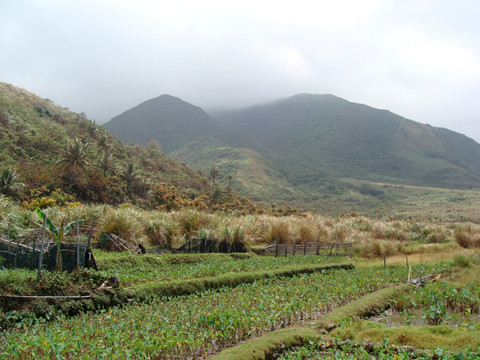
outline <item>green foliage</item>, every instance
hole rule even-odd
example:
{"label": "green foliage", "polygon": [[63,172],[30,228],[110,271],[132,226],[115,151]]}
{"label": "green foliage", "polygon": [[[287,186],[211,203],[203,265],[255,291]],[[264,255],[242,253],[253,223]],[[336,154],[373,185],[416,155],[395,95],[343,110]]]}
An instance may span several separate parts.
{"label": "green foliage", "polygon": [[[134,145],[126,145],[113,138],[107,131],[86,118],[85,114],[76,114],[26,91],[4,83],[0,83],[0,131],[2,135],[0,142],[0,162],[9,172],[0,182],[0,192],[19,197],[28,203],[42,196],[49,197],[50,193],[60,189],[77,200],[94,201],[117,204],[127,201],[140,203],[148,208],[147,193],[151,184],[161,182],[167,183],[176,188],[187,188],[201,190],[206,187],[207,179],[188,167],[168,158],[159,151],[153,152]],[[141,172],[145,182],[136,184],[130,177],[119,179],[116,175],[119,164],[135,162],[135,175]],[[32,196],[31,192],[45,186],[46,192],[39,196]],[[20,187],[19,177],[24,186]]]}
{"label": "green foliage", "polygon": [[443,281],[438,283],[428,284],[422,288],[418,288],[410,289],[410,291],[399,296],[395,307],[397,311],[402,310],[416,308],[420,308],[424,310],[422,317],[427,325],[433,325],[444,324],[450,319],[454,312],[467,315],[480,313],[480,287],[475,284],[466,284],[460,287],[448,284]]}
{"label": "green foliage", "polygon": [[332,341],[328,340],[314,341],[306,342],[306,345],[294,347],[283,353],[278,359],[283,360],[324,359],[323,358],[343,360],[364,359],[403,360],[418,359],[422,359],[426,360],[430,359],[455,360],[461,359],[466,360],[478,359],[478,354],[476,351],[452,352],[444,351],[441,347],[430,351],[416,350],[412,352],[410,349],[406,349],[399,346],[392,346],[387,344],[357,343],[353,341],[341,341],[335,339]]}
{"label": "green foliage", "polygon": [[20,184],[18,180],[18,176],[16,172],[9,168],[3,168],[1,172],[0,179],[0,193],[7,196],[16,197],[18,194],[18,187]]}
{"label": "green foliage", "polygon": [[[299,321],[310,321],[316,313],[342,305],[351,299],[398,281],[404,276],[404,268],[394,268],[386,277],[383,269],[379,268],[328,271],[320,273],[304,274],[287,278],[276,278],[264,279],[232,289],[224,288],[217,291],[207,290],[200,294],[177,297],[152,297],[149,303],[135,303],[119,308],[114,308],[94,314],[86,314],[73,318],[60,317],[55,321],[44,324],[40,322],[26,326],[24,330],[8,332],[0,340],[0,349],[5,357],[17,356],[47,358],[51,356],[54,344],[62,344],[55,348],[54,356],[58,358],[73,353],[77,358],[107,357],[114,353],[116,357],[152,358],[156,356],[176,358],[183,356],[198,357],[205,352],[216,351],[250,338]],[[312,336],[314,332],[305,330],[299,335]]]}

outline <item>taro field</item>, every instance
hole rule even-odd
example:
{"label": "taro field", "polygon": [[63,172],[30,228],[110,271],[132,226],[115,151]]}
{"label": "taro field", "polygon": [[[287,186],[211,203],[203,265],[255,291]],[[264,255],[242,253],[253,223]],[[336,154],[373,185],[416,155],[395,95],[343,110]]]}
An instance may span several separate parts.
{"label": "taro field", "polygon": [[[58,316],[48,321],[41,319],[30,319],[1,334],[0,341],[0,357],[11,359],[195,359],[206,358],[240,342],[290,325],[307,323],[321,315],[364,294],[392,284],[406,281],[406,270],[404,266],[380,267],[368,267],[349,270],[333,270],[280,278],[267,278],[237,287],[206,291],[189,296],[153,298],[147,303],[130,303],[124,306],[86,313],[74,317]],[[231,262],[242,271],[248,271],[256,266],[281,266],[273,260],[255,266],[249,258]],[[445,270],[445,265],[437,264],[413,268],[416,273],[423,274]],[[218,271],[227,271],[219,264]]]}
{"label": "taro field", "polygon": [[183,279],[210,277],[232,272],[245,272],[263,270],[272,270],[287,266],[319,264],[326,264],[338,262],[335,257],[329,257],[310,255],[305,256],[271,257],[262,257],[254,256],[234,258],[226,254],[190,254],[178,256],[161,255],[163,256],[151,255],[140,257],[127,253],[113,253],[99,252],[98,266],[100,271],[108,276],[116,275],[124,285],[129,286],[140,283],[155,281],[169,281]]}

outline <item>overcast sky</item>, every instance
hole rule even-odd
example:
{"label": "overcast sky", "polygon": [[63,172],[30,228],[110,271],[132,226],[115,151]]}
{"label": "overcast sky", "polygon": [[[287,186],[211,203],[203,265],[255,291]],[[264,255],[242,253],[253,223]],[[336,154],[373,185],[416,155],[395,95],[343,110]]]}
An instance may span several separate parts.
{"label": "overcast sky", "polygon": [[102,123],[145,100],[167,93],[208,110],[243,107],[301,93],[330,93],[349,100],[388,110],[413,120],[455,130],[480,142],[480,2],[475,0],[384,0],[275,1],[249,0],[234,1],[186,0],[0,0],[0,80],[26,89]]}

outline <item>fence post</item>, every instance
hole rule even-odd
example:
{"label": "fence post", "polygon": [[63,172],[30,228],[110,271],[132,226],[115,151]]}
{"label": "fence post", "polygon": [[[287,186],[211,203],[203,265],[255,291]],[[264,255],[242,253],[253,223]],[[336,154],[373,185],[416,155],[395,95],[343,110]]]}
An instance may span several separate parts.
{"label": "fence post", "polygon": [[296,236],[294,236],[293,243],[293,248],[292,255],[295,256],[296,254]]}
{"label": "fence post", "polygon": [[275,253],[275,257],[278,257],[278,250],[279,240],[277,235],[276,240]]}
{"label": "fence post", "polygon": [[87,243],[87,251],[90,246],[91,239],[93,232],[95,217],[92,217],[92,221],[90,229],[88,238]]}
{"label": "fence post", "polygon": [[192,251],[192,240],[190,236],[188,241],[189,241],[188,253],[191,253]]}
{"label": "fence post", "polygon": [[408,255],[406,255],[406,261],[407,271],[409,267],[408,256]]}
{"label": "fence post", "polygon": [[384,266],[386,269],[386,256],[384,253],[383,256]]}
{"label": "fence post", "polygon": [[[17,238],[17,244],[15,252],[14,264],[14,268],[18,267],[17,266],[17,260],[18,256],[19,244],[20,240],[18,236]],[[11,226],[9,222],[7,233],[7,240],[10,240],[11,238]]]}
{"label": "fence post", "polygon": [[284,256],[287,257],[288,248],[288,244],[286,241],[285,246]]}
{"label": "fence post", "polygon": [[76,241],[77,239],[76,248],[77,262],[76,267],[79,268],[80,264],[80,254],[79,237],[79,221],[77,218],[76,225]]}
{"label": "fence post", "polygon": [[18,236],[17,239],[17,245],[15,254],[14,267],[15,269],[17,266],[17,262],[19,247],[20,242],[20,238]]}
{"label": "fence post", "polygon": [[306,252],[307,246],[306,239],[304,242],[304,247],[303,256],[306,256]]}
{"label": "fence post", "polygon": [[338,235],[336,236],[335,249],[335,255],[337,258],[338,254]]}
{"label": "fence post", "polygon": [[318,257],[319,253],[319,246],[320,240],[320,236],[319,234],[317,238],[316,250],[316,254]]}
{"label": "fence post", "polygon": [[38,263],[38,276],[41,276],[42,265],[43,255],[44,250],[45,238],[47,222],[47,217],[45,214],[44,219],[44,221],[42,233],[42,238],[41,243],[39,256]]}
{"label": "fence post", "polygon": [[331,257],[332,255],[333,248],[335,245],[336,244],[332,244],[330,248],[330,251],[328,256]]}
{"label": "fence post", "polygon": [[35,264],[36,266],[34,257],[35,251],[36,239],[34,238],[33,237],[32,246],[32,269],[35,269]]}

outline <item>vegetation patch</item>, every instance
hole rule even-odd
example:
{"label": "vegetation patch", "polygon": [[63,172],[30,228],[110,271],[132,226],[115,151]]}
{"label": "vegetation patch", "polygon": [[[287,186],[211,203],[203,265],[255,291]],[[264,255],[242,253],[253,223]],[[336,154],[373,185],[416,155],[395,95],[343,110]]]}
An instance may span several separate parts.
{"label": "vegetation patch", "polygon": [[293,347],[279,354],[275,358],[279,360],[295,360],[318,359],[353,360],[354,359],[379,359],[392,360],[429,359],[456,360],[460,359],[467,360],[471,360],[478,359],[478,352],[467,350],[459,352],[451,352],[438,348],[431,350],[416,349],[411,346],[399,346],[389,345],[388,338],[379,343],[374,343],[370,341],[363,341],[357,342],[349,340],[343,340],[335,339],[323,339],[314,343],[311,342],[305,345]]}
{"label": "vegetation patch", "polygon": [[366,295],[363,297],[337,309],[323,317],[318,321],[316,326],[323,329],[331,330],[338,326],[340,322],[346,319],[359,318],[375,315],[380,313],[390,306],[392,302],[400,292],[404,291],[411,285],[399,285],[382,289],[370,294]]}
{"label": "vegetation patch", "polygon": [[344,264],[318,265],[290,266],[283,268],[265,271],[255,271],[244,273],[230,273],[211,277],[194,279],[163,282],[153,282],[142,284],[128,290],[130,296],[139,301],[143,301],[153,296],[173,296],[186,295],[196,293],[210,289],[217,289],[223,287],[235,287],[241,284],[250,283],[265,278],[289,277],[304,273],[308,273],[319,272],[338,269],[354,269],[353,265],[349,263]]}
{"label": "vegetation patch", "polygon": [[258,360],[271,359],[273,354],[278,353],[278,350],[282,348],[289,348],[311,342],[320,339],[320,334],[315,330],[303,327],[293,327],[291,328],[278,330],[267,334],[259,338],[253,339],[244,344],[224,350],[212,359],[219,360]]}
{"label": "vegetation patch", "polygon": [[386,338],[389,343],[399,346],[403,346],[407,345],[416,348],[433,350],[441,347],[442,348],[449,351],[475,351],[479,355],[480,347],[480,329],[455,328],[447,325],[437,326],[407,326],[392,328],[385,327],[375,323],[363,322],[354,325],[350,328],[338,328],[328,335],[343,339],[347,338],[358,342],[364,339],[368,339],[372,341],[382,343]]}
{"label": "vegetation patch", "polygon": [[[159,358],[196,358],[212,355],[239,342],[263,335],[274,330],[312,321],[320,315],[364,294],[400,281],[404,278],[404,267],[390,268],[387,277],[384,270],[378,268],[343,270],[302,274],[290,278],[286,277],[267,278],[248,284],[243,284],[233,289],[227,288],[179,297],[153,297],[150,302],[128,304],[122,307],[115,307],[95,313],[88,313],[72,318],[61,316],[51,322],[33,321],[18,324],[23,330],[6,331],[0,339],[0,351],[6,358],[110,358],[114,353],[117,358],[133,357],[138,359]],[[425,265],[425,272],[439,271],[437,266]]]}

